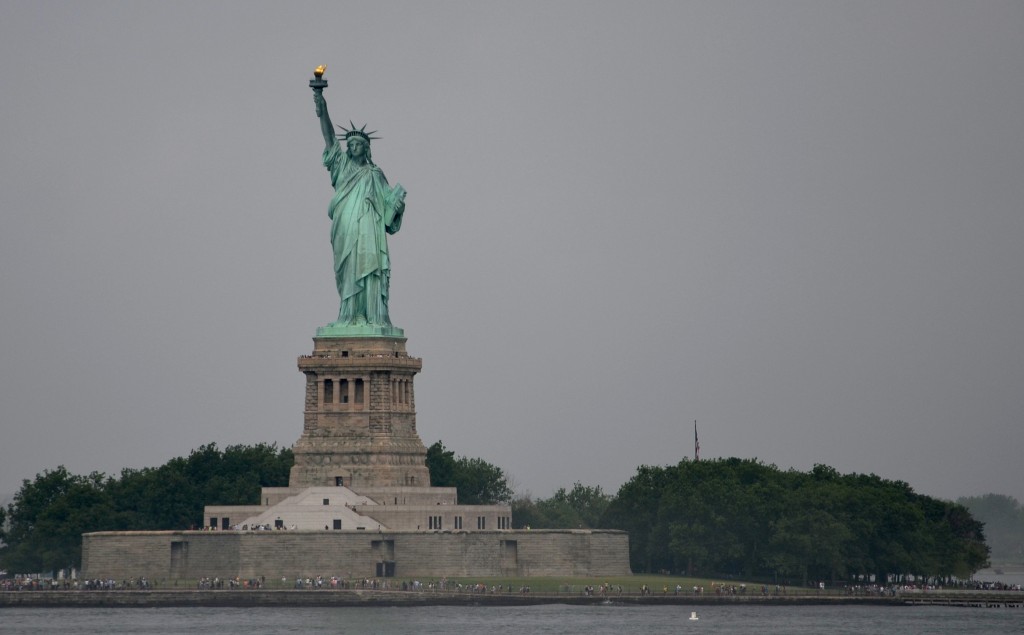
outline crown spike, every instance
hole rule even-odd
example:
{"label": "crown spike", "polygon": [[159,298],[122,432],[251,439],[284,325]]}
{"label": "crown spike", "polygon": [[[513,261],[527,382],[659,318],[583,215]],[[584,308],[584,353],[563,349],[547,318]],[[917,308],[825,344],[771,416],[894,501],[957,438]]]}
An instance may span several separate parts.
{"label": "crown spike", "polygon": [[380,139],[380,137],[372,136],[378,132],[375,130],[367,132],[366,130],[367,123],[360,127],[356,127],[354,123],[350,119],[350,128],[347,128],[340,124],[336,126],[344,133],[336,135],[339,139],[344,139],[346,140],[354,136],[363,138],[368,141],[373,140]]}

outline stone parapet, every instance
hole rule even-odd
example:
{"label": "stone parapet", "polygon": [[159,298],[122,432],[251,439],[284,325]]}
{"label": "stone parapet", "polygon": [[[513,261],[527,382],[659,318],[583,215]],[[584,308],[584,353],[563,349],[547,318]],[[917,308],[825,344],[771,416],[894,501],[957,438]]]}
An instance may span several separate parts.
{"label": "stone parapet", "polygon": [[292,579],[297,575],[354,578],[382,576],[382,570],[395,577],[530,576],[630,576],[627,533],[609,530],[556,530],[446,531],[429,532],[229,531],[142,532],[98,532],[83,535],[83,578],[120,579],[145,576],[151,579],[243,578]]}

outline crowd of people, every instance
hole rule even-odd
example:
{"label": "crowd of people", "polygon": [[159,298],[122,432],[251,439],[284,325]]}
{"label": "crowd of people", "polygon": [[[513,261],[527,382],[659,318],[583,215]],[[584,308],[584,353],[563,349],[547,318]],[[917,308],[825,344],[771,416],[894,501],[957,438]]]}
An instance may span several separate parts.
{"label": "crowd of people", "polygon": [[[493,593],[531,593],[530,586],[499,585],[478,583],[463,583],[442,578],[425,582],[418,580],[397,581],[389,578],[343,578],[339,576],[297,576],[292,580],[282,576],[279,588],[308,590],[331,589],[348,589],[420,592]],[[117,580],[111,579],[42,578],[33,576],[0,577],[0,592],[73,590],[104,591],[148,590],[159,586],[157,581],[152,582],[145,576]],[[862,596],[867,595],[894,596],[903,593],[938,591],[1022,591],[1021,585],[998,582],[972,581],[959,581],[952,584],[939,585],[923,584],[844,584],[835,588],[833,592]],[[196,590],[257,590],[267,588],[266,577],[241,578],[242,577],[201,577],[196,582]],[[585,596],[623,594],[623,586],[606,583],[599,585],[564,585],[558,589],[562,593],[581,593]],[[717,595],[744,595],[748,593],[748,585],[711,582],[711,592]],[[684,587],[677,583],[674,587],[663,585],[661,595],[680,594],[704,595],[705,586]],[[760,595],[784,595],[789,592],[787,586],[761,584],[759,588]],[[644,583],[638,591],[641,596],[652,595],[652,589]],[[825,589],[824,581],[810,585],[820,591]]]}
{"label": "crowd of people", "polygon": [[119,581],[112,579],[81,579],[57,578],[53,579],[24,576],[0,579],[0,591],[44,591],[95,590],[122,590],[151,589],[151,584],[147,577],[131,578]]}

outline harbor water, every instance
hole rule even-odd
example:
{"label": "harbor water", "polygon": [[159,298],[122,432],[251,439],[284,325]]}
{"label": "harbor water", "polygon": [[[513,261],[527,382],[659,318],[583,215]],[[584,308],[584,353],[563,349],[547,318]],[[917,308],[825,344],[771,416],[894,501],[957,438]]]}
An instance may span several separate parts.
{"label": "harbor water", "polygon": [[[608,604],[583,606],[541,605],[518,607],[450,607],[250,608],[0,608],[0,632],[24,635],[60,632],[78,635],[194,635],[198,633],[258,633],[262,635],[285,633],[412,635],[461,633],[494,635],[530,633],[552,635],[584,633],[589,635],[718,634],[796,635],[828,633],[832,635],[895,632],[962,635],[1024,632],[1024,608],[998,608],[925,606],[766,606],[762,605],[660,606],[630,606]],[[699,619],[689,619],[695,610]]]}

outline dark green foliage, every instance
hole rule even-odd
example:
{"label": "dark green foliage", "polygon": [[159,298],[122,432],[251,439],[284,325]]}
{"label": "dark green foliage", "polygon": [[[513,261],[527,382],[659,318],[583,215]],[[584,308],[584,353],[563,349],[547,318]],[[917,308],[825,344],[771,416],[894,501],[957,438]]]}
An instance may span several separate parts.
{"label": "dark green foliage", "polygon": [[261,487],[286,486],[293,457],[290,449],[277,449],[276,445],[259,444],[254,446],[234,445],[220,451],[215,444],[209,444],[192,451],[188,458],[174,458],[161,467],[122,471],[120,480],[112,482],[112,489],[124,526],[140,530],[163,529],[186,529],[202,525],[202,510],[204,505],[225,505],[258,504]]}
{"label": "dark green foliage", "polygon": [[602,526],[630,531],[631,563],[635,571],[685,571],[691,574],[724,574],[795,581],[848,579],[857,575],[915,574],[942,577],[953,575],[963,578],[986,565],[988,553],[981,526],[963,506],[915,494],[907,484],[864,475],[841,475],[831,467],[818,465],[809,473],[786,471],[751,460],[730,459],[694,462],[684,461],[671,467],[640,467],[635,477],[621,487],[601,521]]}
{"label": "dark green foliage", "polygon": [[79,562],[81,555],[81,533],[98,529],[113,529],[112,513],[113,507],[109,494],[105,490],[105,477],[98,473],[82,476],[71,474],[61,466],[36,476],[34,481],[24,480],[21,488],[6,511],[10,525],[0,537],[5,544],[0,553],[0,565],[13,572],[34,572],[67,566]]}
{"label": "dark green foliage", "polygon": [[203,505],[258,504],[261,486],[286,486],[293,459],[291,450],[265,444],[228,446],[222,453],[213,443],[193,451],[188,458],[173,458],[160,468],[124,469],[118,479],[97,473],[84,476],[70,474],[63,466],[36,476],[34,481],[26,480],[5,513],[0,509],[0,520],[6,514],[10,526],[0,531],[0,566],[11,571],[39,572],[79,565],[81,558],[81,534],[94,531],[121,530],[187,529],[202,525]]}
{"label": "dark green foliage", "polygon": [[1024,506],[1013,497],[991,493],[981,496],[959,498],[957,502],[967,508],[972,516],[984,524],[986,538],[992,550],[992,558],[995,563],[1024,563]]}
{"label": "dark green foliage", "polygon": [[523,497],[512,501],[513,523],[514,528],[545,528],[552,529],[599,528],[601,517],[607,508],[611,497],[605,494],[599,486],[589,487],[576,482],[570,492],[561,487],[550,499],[539,499],[535,501],[528,497]]}
{"label": "dark green foliage", "polygon": [[502,469],[478,458],[455,457],[454,452],[447,450],[440,440],[428,448],[426,462],[430,475],[431,485],[438,487],[456,487],[458,492],[458,503],[469,505],[481,505],[507,503],[512,499],[512,491],[507,478]]}
{"label": "dark green foliage", "polygon": [[446,449],[440,439],[428,448],[426,458],[426,464],[429,470],[431,485],[435,487],[455,487],[455,467],[456,463],[454,452]]}

